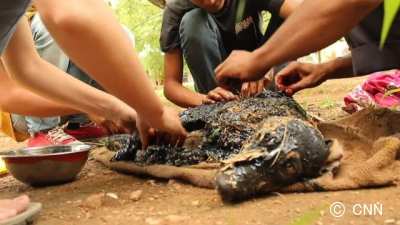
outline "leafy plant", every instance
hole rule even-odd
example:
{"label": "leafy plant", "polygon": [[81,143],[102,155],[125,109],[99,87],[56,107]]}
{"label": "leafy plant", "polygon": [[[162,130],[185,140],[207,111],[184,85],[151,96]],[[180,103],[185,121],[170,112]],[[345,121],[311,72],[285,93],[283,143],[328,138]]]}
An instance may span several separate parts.
{"label": "leafy plant", "polygon": [[381,35],[380,47],[383,48],[385,42],[390,31],[391,26],[395,18],[397,13],[400,8],[400,0],[385,0],[384,3],[384,17],[382,30]]}

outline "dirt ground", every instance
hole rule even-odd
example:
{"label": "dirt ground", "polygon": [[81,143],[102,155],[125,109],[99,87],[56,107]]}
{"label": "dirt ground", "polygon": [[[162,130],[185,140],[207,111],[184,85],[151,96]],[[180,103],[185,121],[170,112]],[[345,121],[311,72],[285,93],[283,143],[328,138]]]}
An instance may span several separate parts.
{"label": "dirt ground", "polygon": [[[296,225],[311,224],[400,224],[400,187],[336,192],[284,194],[277,193],[234,205],[224,205],[214,190],[201,189],[175,181],[155,180],[120,174],[110,171],[95,161],[90,160],[75,182],[63,185],[40,188],[32,188],[17,181],[10,176],[0,178],[0,198],[11,197],[24,193],[28,194],[33,200],[43,203],[44,208],[36,224],[43,225],[51,225],[134,224],[146,224],[150,225],[165,224],[231,225],[258,224]],[[317,88],[304,91],[295,97],[308,111],[324,119],[332,119],[341,117],[345,115],[340,108],[344,94],[364,78],[348,79],[330,81]],[[329,206],[335,202],[342,202],[346,209],[343,217],[337,218],[331,215]],[[16,144],[3,137],[0,141],[0,149],[15,148]],[[367,210],[372,206],[383,211],[381,216],[379,210],[372,211]],[[105,193],[105,197],[100,196]],[[363,206],[366,210],[362,211]]]}

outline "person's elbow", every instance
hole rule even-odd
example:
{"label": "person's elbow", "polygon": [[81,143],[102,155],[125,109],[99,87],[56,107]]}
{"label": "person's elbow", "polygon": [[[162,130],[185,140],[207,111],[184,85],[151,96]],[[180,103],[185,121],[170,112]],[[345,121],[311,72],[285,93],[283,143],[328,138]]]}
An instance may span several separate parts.
{"label": "person's elbow", "polygon": [[16,61],[21,63],[12,62],[10,63],[6,62],[6,67],[8,71],[9,78],[23,86],[30,86],[30,83],[35,81],[34,80],[36,79],[35,74],[41,73],[43,65],[42,60],[40,57],[34,57],[24,60],[24,57],[20,58]]}
{"label": "person's elbow", "polygon": [[79,8],[66,10],[61,8],[50,8],[52,9],[47,9],[43,11],[40,11],[40,16],[42,20],[48,29],[60,35],[76,34],[82,31],[82,27],[86,26],[89,22],[90,16],[87,12],[83,12]]}
{"label": "person's elbow", "polygon": [[18,90],[14,85],[11,85],[11,87],[8,87],[6,92],[4,94],[0,95],[0,111],[7,112],[11,112],[12,114],[12,108],[16,101],[16,98],[14,97],[21,96],[20,94],[21,94]]}

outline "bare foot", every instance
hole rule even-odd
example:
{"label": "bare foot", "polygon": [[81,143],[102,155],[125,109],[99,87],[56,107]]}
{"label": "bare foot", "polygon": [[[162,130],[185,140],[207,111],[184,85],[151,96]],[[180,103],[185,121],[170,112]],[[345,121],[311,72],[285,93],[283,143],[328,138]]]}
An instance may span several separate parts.
{"label": "bare foot", "polygon": [[13,217],[24,211],[28,208],[30,201],[29,197],[27,195],[23,195],[13,199],[8,199],[0,200],[0,222],[5,221],[8,219]]}

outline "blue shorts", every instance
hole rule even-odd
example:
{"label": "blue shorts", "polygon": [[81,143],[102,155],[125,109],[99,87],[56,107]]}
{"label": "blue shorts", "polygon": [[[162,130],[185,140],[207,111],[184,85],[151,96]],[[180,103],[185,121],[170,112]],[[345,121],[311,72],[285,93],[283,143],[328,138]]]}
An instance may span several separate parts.
{"label": "blue shorts", "polygon": [[0,3],[0,54],[2,54],[14,32],[16,28],[16,25],[21,17],[22,17],[29,6],[31,1],[29,0],[1,0]]}

